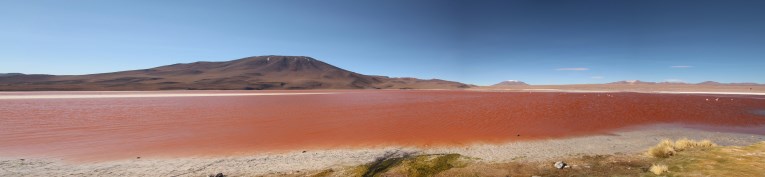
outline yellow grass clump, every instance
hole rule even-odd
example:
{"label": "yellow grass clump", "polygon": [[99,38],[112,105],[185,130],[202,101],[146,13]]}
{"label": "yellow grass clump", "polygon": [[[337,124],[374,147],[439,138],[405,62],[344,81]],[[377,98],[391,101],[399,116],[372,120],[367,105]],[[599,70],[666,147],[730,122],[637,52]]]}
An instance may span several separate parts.
{"label": "yellow grass clump", "polygon": [[650,148],[647,152],[648,155],[654,157],[665,158],[673,155],[676,153],[673,142],[671,140],[667,140],[665,139],[655,146]]}
{"label": "yellow grass clump", "polygon": [[715,146],[717,145],[713,143],[709,140],[695,141],[684,138],[675,142],[674,147],[677,151],[680,151],[688,149],[697,148],[706,148]]}
{"label": "yellow grass clump", "polygon": [[667,139],[663,140],[658,144],[656,146],[652,147],[647,151],[647,155],[653,157],[662,158],[666,158],[675,155],[677,152],[690,149],[699,148],[707,148],[716,146],[717,145],[709,140],[696,141],[687,139],[688,138],[684,138],[673,142]]}
{"label": "yellow grass clump", "polygon": [[661,175],[663,173],[668,171],[668,166],[666,165],[659,165],[653,164],[649,169],[649,171],[657,175]]}

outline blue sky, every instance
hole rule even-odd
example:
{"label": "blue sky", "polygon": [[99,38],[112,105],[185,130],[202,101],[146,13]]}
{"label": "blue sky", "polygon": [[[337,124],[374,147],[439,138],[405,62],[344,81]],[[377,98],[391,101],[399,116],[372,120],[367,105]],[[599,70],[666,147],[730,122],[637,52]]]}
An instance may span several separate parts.
{"label": "blue sky", "polygon": [[765,9],[765,1],[674,1],[652,0],[628,1],[562,1],[540,0],[517,1],[417,0],[321,0],[178,1],[24,0],[2,0],[0,4],[0,73],[86,74],[147,68],[170,64],[200,61],[222,61],[261,55],[293,55],[310,56],[358,73],[399,77],[437,78],[487,86],[505,80],[521,80],[533,84],[601,83],[622,80],[673,81],[699,82],[709,80],[728,82],[765,82]]}

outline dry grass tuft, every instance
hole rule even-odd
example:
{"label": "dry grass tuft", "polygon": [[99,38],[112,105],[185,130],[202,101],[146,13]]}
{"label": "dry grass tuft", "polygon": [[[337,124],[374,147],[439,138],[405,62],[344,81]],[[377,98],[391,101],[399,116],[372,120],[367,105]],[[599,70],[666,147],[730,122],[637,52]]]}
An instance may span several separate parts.
{"label": "dry grass tuft", "polygon": [[680,151],[688,149],[699,148],[707,148],[717,146],[709,140],[695,141],[684,138],[675,142],[674,147],[676,151]]}
{"label": "dry grass tuft", "polygon": [[[455,154],[435,154],[415,155],[404,157],[393,157],[388,159],[404,158],[395,165],[369,176],[375,177],[386,176],[408,176],[412,177],[423,176],[445,177],[460,176],[582,176],[721,176],[763,176],[765,169],[765,141],[751,146],[727,146],[717,147],[710,141],[694,141],[686,139],[681,139],[677,141],[664,140],[655,147],[657,155],[674,153],[671,158],[651,158],[647,156],[633,155],[614,155],[576,156],[559,159],[569,163],[573,167],[562,170],[555,169],[551,166],[549,161],[526,161],[496,162],[474,161],[469,158]],[[360,176],[369,170],[372,166],[368,164],[313,172],[314,176],[336,177],[353,176]],[[271,176],[285,176],[283,173]],[[677,153],[675,148],[684,151]],[[305,176],[303,174],[286,176]]]}
{"label": "dry grass tuft", "polygon": [[671,171],[671,176],[763,176],[765,173],[765,165],[761,162],[765,162],[765,141],[751,146],[728,146],[711,148],[702,151],[696,150],[690,150],[686,153],[677,154],[671,158],[659,159],[654,159],[656,164],[664,164],[668,166]]}
{"label": "dry grass tuft", "polygon": [[684,138],[673,142],[667,139],[663,140],[658,144],[656,146],[652,147],[647,151],[647,155],[653,157],[662,158],[666,158],[675,155],[677,152],[690,149],[701,148],[708,148],[713,147],[717,145],[709,140],[696,141],[687,139],[688,138]]}
{"label": "dry grass tuft", "polygon": [[659,165],[653,164],[649,169],[649,171],[657,175],[661,175],[662,173],[667,172],[669,168],[668,167],[667,165]]}
{"label": "dry grass tuft", "polygon": [[675,154],[676,152],[674,146],[674,145],[671,140],[667,140],[665,139],[655,146],[650,148],[647,152],[648,155],[652,157],[665,158],[666,158]]}

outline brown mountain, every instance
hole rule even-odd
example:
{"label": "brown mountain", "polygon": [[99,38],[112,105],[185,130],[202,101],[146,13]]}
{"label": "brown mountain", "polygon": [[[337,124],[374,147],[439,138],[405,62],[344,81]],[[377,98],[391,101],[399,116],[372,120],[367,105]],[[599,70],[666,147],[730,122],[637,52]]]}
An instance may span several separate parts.
{"label": "brown mountain", "polygon": [[627,80],[623,81],[620,81],[608,83],[608,84],[612,84],[631,85],[681,85],[688,84],[688,83],[676,81],[671,81],[655,82],[651,82],[636,80]]}
{"label": "brown mountain", "polygon": [[696,85],[724,85],[724,84],[719,82],[713,81],[706,81],[704,82],[699,83]]}
{"label": "brown mountain", "polygon": [[54,75],[21,75],[17,74],[0,77],[0,90],[163,90],[200,89],[204,90],[277,89],[451,89],[468,88],[468,85],[456,82],[433,79],[429,80],[410,78],[393,78],[382,76],[363,75],[342,69],[310,57],[298,56],[258,56],[223,62],[200,62],[169,65],[148,69],[85,75],[58,76]]}
{"label": "brown mountain", "polygon": [[712,81],[706,81],[704,82],[699,83],[696,85],[728,85],[745,86],[757,86],[762,85],[764,84],[752,83],[723,83]]}
{"label": "brown mountain", "polygon": [[493,86],[519,86],[530,85],[526,83],[521,81],[513,80],[506,80],[508,81],[503,81],[499,83],[492,85]]}
{"label": "brown mountain", "polygon": [[25,74],[19,73],[0,73],[0,77],[12,76],[23,75]]}
{"label": "brown mountain", "polygon": [[714,81],[707,81],[694,84],[690,83],[680,82],[648,82],[637,80],[625,80],[627,81],[622,81],[607,83],[610,84],[633,85],[687,85],[696,85],[717,86],[724,86],[728,85],[735,86],[756,86],[761,85],[763,84],[751,83],[722,83]]}

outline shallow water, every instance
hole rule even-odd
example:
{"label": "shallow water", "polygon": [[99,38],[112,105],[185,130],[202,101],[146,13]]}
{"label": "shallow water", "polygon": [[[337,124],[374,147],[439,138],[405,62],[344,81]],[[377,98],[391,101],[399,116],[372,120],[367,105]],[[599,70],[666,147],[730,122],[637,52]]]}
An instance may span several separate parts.
{"label": "shallow water", "polygon": [[765,110],[756,110],[752,112],[755,114],[761,115],[765,116]]}
{"label": "shallow water", "polygon": [[498,143],[521,140],[602,134],[623,127],[661,123],[676,123],[725,127],[765,125],[765,116],[751,111],[765,109],[764,96],[742,96],[620,93],[556,93],[445,91],[383,91],[199,91],[147,92],[26,92],[4,93],[0,95],[57,95],[202,93],[206,94],[227,93],[320,93],[331,92],[336,94],[197,97],[82,98],[52,99],[0,99],[0,157],[50,157],[74,160],[98,160],[143,157],[163,157],[203,155],[227,155],[322,148],[361,147],[395,145],[428,146],[480,143]]}

